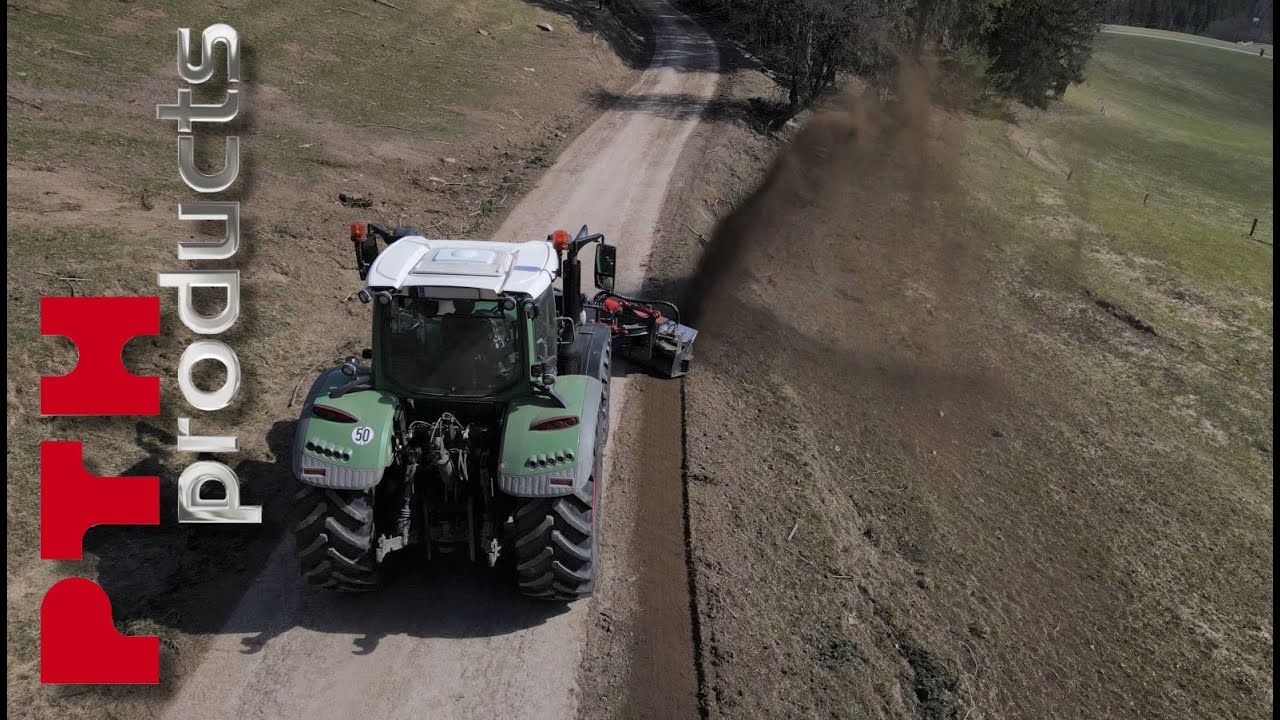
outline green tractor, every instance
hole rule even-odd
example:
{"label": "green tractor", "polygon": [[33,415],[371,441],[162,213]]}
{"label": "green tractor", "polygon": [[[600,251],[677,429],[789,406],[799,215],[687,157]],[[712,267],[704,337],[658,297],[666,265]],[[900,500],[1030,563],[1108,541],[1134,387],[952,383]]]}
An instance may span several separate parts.
{"label": "green tractor", "polygon": [[[373,307],[372,348],[322,374],[309,391],[296,430],[292,467],[301,487],[296,497],[296,549],[303,577],[313,585],[340,591],[369,591],[382,584],[387,555],[416,547],[428,560],[451,555],[512,570],[521,593],[564,602],[591,594],[598,574],[604,456],[608,434],[613,349],[670,378],[687,373],[696,331],[679,323],[679,310],[669,303],[640,301],[613,293],[617,249],[583,227],[576,238],[558,230],[541,243],[426,239],[411,228],[387,229],[375,224],[354,223],[351,234],[359,273],[365,285],[357,297]],[[581,289],[580,250],[597,241],[594,281],[600,291],[588,301]]]}

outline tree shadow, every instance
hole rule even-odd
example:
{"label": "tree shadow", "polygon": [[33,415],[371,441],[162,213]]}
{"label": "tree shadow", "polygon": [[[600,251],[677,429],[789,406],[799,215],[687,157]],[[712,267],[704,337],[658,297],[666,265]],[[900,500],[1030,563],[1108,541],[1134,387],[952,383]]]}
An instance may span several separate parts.
{"label": "tree shadow", "polygon": [[653,34],[647,21],[630,3],[619,0],[599,0],[583,2],[573,2],[569,0],[526,0],[530,4],[563,15],[572,21],[580,32],[598,34],[608,45],[611,51],[633,69],[642,69],[648,66],[653,50]]}
{"label": "tree shadow", "polygon": [[688,94],[631,94],[596,90],[588,94],[589,101],[599,109],[626,112],[638,112],[673,120],[699,118],[705,122],[739,122],[759,133],[775,132],[793,115],[786,103],[757,97],[745,98],[714,98],[710,99]]}
{"label": "tree shadow", "polygon": [[708,37],[699,23],[667,3],[654,3],[643,0],[634,3],[627,0],[600,0],[577,3],[566,0],[525,0],[530,4],[564,15],[573,20],[580,31],[599,34],[608,44],[611,50],[633,69],[672,70],[683,72],[717,72],[720,67],[720,51],[715,42]]}
{"label": "tree shadow", "polygon": [[286,539],[276,555],[284,561],[272,564],[249,591],[222,631],[231,634],[251,634],[241,639],[242,653],[250,654],[262,651],[271,640],[297,627],[333,635],[350,635],[353,655],[372,655],[386,637],[401,636],[426,639],[497,637],[536,626],[568,611],[569,605],[528,599],[515,591],[514,579],[503,573],[471,564],[465,557],[435,562],[425,568],[403,558],[385,586],[367,594],[342,594],[309,587],[300,578],[294,562],[292,539]]}
{"label": "tree shadow", "polygon": [[[283,526],[280,515],[287,496],[285,483],[292,478],[288,462],[294,422],[278,421],[266,435],[272,461],[243,460],[233,466],[241,485],[241,504],[264,506],[264,522],[260,525],[181,524],[177,522],[177,480],[183,468],[174,468],[160,460],[175,444],[176,437],[142,420],[135,425],[136,444],[149,455],[120,474],[160,477],[160,524],[153,526],[96,526],[85,533],[84,548],[98,557],[97,581],[111,599],[116,623],[128,625],[147,620],[188,633],[213,633],[229,615],[234,598],[246,588],[260,569]],[[191,457],[191,461],[219,458],[203,454]]]}

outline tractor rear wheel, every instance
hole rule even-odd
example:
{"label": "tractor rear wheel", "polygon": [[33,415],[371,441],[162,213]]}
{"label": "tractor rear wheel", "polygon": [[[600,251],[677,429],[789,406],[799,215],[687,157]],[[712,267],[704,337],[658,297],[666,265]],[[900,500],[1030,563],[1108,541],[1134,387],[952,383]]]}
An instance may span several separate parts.
{"label": "tractor rear wheel", "polygon": [[299,520],[294,528],[297,553],[303,577],[313,586],[345,592],[361,592],[373,590],[382,583],[382,567],[377,557],[373,499],[372,490],[337,490],[304,485],[294,498]]}
{"label": "tractor rear wheel", "polygon": [[591,500],[583,500],[577,494],[552,498],[518,498],[514,517],[515,523],[517,576],[521,592],[528,596],[552,600],[568,601],[590,595],[594,589],[598,551],[598,534]]}
{"label": "tractor rear wheel", "polygon": [[595,452],[591,477],[586,487],[570,495],[548,498],[516,498],[514,517],[517,579],[521,592],[527,596],[560,601],[569,601],[592,595],[595,586],[599,561],[600,528],[603,515],[603,463],[609,423],[609,387],[611,348],[607,346],[603,356],[601,379],[604,384],[596,427]]}

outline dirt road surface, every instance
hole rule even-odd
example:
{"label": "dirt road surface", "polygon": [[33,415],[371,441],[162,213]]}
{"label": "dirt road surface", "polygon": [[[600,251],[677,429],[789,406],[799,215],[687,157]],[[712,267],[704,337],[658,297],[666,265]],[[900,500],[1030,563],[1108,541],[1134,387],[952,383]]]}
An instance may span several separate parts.
{"label": "dirt road surface", "polygon": [[[431,578],[410,572],[382,592],[356,598],[312,592],[298,581],[291,536],[278,547],[201,663],[168,706],[165,717],[180,720],[221,717],[266,718],[440,718],[503,717],[568,718],[577,714],[577,678],[588,603],[581,601],[567,608],[524,600],[497,578],[460,568],[443,570]],[[681,151],[717,81],[718,56],[713,42],[695,23],[662,0],[641,0],[639,4],[651,21],[655,43],[651,65],[625,96],[604,99],[613,105],[567,149],[534,190],[512,212],[495,239],[538,240],[558,226],[574,231],[584,223],[619,245],[618,291],[626,293],[641,287],[667,185]],[[612,411],[619,415],[627,398],[625,378],[619,378]]]}

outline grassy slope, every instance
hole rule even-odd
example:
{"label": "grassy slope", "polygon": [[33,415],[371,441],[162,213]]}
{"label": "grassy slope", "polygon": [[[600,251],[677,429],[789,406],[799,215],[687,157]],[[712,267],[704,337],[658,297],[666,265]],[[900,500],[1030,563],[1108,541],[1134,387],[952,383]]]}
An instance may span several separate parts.
{"label": "grassy slope", "polygon": [[[1182,353],[1178,369],[1199,386],[1201,401],[1213,407],[1213,421],[1229,424],[1235,447],[1248,454],[1253,443],[1270,447],[1272,340],[1272,249],[1272,196],[1272,63],[1195,46],[1102,35],[1085,84],[1069,91],[1065,105],[1033,122],[1026,137],[1008,137],[1000,125],[977,125],[973,141],[983,149],[968,166],[974,180],[996,183],[997,213],[1020,236],[1038,226],[1068,243],[1010,243],[1007,247],[1134,315]],[[1033,157],[1015,163],[1017,151],[1032,146]],[[1252,241],[1247,236],[1253,218],[1260,220]]]}
{"label": "grassy slope", "polygon": [[1132,26],[1104,24],[1102,27],[1107,30],[1145,35],[1155,38],[1171,39],[1192,42],[1221,47],[1236,49],[1251,50],[1255,55],[1261,49],[1265,49],[1268,55],[1273,55],[1273,45],[1268,43],[1255,43],[1248,46],[1204,36],[1193,35],[1184,33]]}
{"label": "grassy slope", "polygon": [[[732,279],[730,311],[704,325],[699,370],[688,379],[690,497],[708,699],[712,717],[1269,717],[1272,706],[1272,248],[1245,237],[1253,216],[1262,220],[1255,239],[1271,243],[1272,62],[1194,45],[1103,35],[1085,84],[1046,113],[1025,113],[1017,125],[967,117],[961,155],[910,181],[913,152],[886,169],[856,155],[850,168],[834,161],[842,138],[822,135],[763,198],[764,211],[747,210],[733,230],[762,247]],[[728,182],[696,199],[711,208],[739,189]],[[932,188],[932,213],[912,204],[917,180]]]}
{"label": "grassy slope", "polygon": [[[965,180],[988,197],[979,221],[993,226],[996,257],[1030,309],[1034,335],[1056,323],[1075,324],[1080,294],[1147,328],[1118,349],[1105,342],[1033,341],[1026,362],[1043,352],[1045,373],[1066,393],[1063,440],[1077,427],[1110,417],[1113,427],[1086,445],[1080,469],[1117,480],[1096,505],[1097,536],[1131,605],[1120,645],[1125,656],[1176,679],[1156,696],[1130,690],[1156,716],[1196,713],[1262,716],[1270,706],[1271,628],[1273,393],[1272,61],[1180,43],[1101,34],[1083,86],[1071,88],[1064,104],[1024,125],[1025,135],[993,123],[972,123]],[[1246,237],[1253,217],[1260,221],[1253,239]],[[1105,528],[1118,508],[1121,525]]]}
{"label": "grassy slope", "polygon": [[[367,341],[367,316],[349,294],[358,285],[343,230],[354,219],[414,225],[438,234],[484,237],[572,134],[596,115],[591,92],[621,90],[634,76],[616,49],[635,50],[639,41],[604,10],[516,0],[396,0],[399,10],[375,3],[233,2],[206,4],[159,0],[132,3],[36,0],[8,5],[8,94],[7,366],[8,452],[9,715],[103,717],[104,705],[129,716],[125,701],[160,702],[198,648],[191,638],[214,631],[273,542],[285,515],[293,389],[300,382],[304,393],[314,368],[355,352]],[[174,102],[180,83],[174,64],[176,27],[200,29],[215,21],[231,22],[241,32],[245,86],[235,132],[241,136],[241,177],[226,196],[242,201],[242,247],[234,259],[214,266],[241,270],[242,317],[222,339],[237,352],[246,376],[234,407],[194,419],[201,432],[239,434],[242,452],[225,459],[240,475],[247,502],[264,504],[266,525],[222,530],[173,524],[174,480],[191,458],[172,451],[176,415],[185,409],[174,378],[178,357],[194,337],[177,323],[171,295],[163,302],[162,337],[134,340],[124,354],[131,371],[162,376],[162,417],[108,419],[38,418],[37,376],[61,374],[75,363],[71,343],[38,335],[38,299],[43,295],[95,295],[156,294],[155,273],[195,268],[176,259],[175,237],[205,231],[177,221],[176,203],[198,199],[177,177],[173,124],[154,120],[154,104]],[[97,577],[112,597],[117,624],[127,632],[160,634],[164,641],[164,686],[75,693],[36,687],[36,612],[43,590],[67,573]],[[86,561],[61,565],[36,561],[37,443],[48,438],[84,440],[87,467],[98,475],[160,475],[162,482],[162,528],[94,528],[86,537]],[[375,207],[356,210],[337,204],[339,191],[370,196]],[[208,159],[219,156],[225,127],[197,148]]]}

